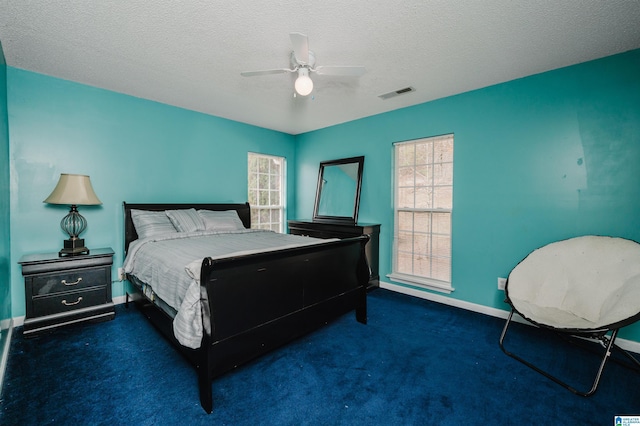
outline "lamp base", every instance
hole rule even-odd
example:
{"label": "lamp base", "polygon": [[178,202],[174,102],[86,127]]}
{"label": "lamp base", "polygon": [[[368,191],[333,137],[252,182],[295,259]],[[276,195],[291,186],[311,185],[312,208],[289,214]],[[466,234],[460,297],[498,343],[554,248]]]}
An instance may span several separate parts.
{"label": "lamp base", "polygon": [[89,249],[84,246],[84,239],[74,238],[76,239],[72,239],[64,240],[64,246],[59,252],[59,257],[65,256],[69,256],[82,255],[89,254]]}

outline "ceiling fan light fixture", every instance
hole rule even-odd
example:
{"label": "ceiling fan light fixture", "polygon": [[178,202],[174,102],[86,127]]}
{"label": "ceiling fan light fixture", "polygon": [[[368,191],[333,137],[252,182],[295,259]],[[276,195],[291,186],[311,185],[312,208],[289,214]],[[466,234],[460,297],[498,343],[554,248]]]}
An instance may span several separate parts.
{"label": "ceiling fan light fixture", "polygon": [[295,89],[298,94],[302,96],[307,96],[312,92],[313,88],[313,82],[309,76],[309,71],[306,67],[301,67],[298,71],[298,77],[295,82]]}
{"label": "ceiling fan light fixture", "polygon": [[290,54],[290,68],[281,68],[253,71],[247,71],[239,73],[244,77],[250,77],[274,74],[293,73],[298,72],[294,85],[293,97],[310,95],[314,89],[314,84],[310,77],[311,71],[319,75],[336,76],[359,77],[366,72],[365,68],[361,66],[323,66],[315,67],[316,61],[315,54],[308,47],[308,39],[306,35],[295,32],[290,34],[291,41],[293,49]]}

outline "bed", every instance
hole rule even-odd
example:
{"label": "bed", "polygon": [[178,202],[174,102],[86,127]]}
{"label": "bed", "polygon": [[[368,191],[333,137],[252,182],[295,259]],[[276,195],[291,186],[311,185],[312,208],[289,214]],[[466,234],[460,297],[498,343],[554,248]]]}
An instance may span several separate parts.
{"label": "bed", "polygon": [[[323,240],[283,234],[271,236],[287,240],[287,244],[260,249],[231,249],[230,253],[197,258],[180,268],[193,281],[187,285],[191,293],[195,282],[195,300],[190,301],[195,315],[186,321],[201,329],[201,337],[191,337],[190,344],[177,336],[177,319],[190,296],[184,294],[181,306],[174,306],[168,293],[161,293],[159,284],[148,282],[149,278],[170,281],[179,279],[167,273],[168,266],[141,256],[172,249],[173,239],[179,244],[190,238],[202,245],[206,239],[232,238],[229,233],[245,238],[269,233],[250,230],[251,215],[249,204],[133,204],[124,202],[124,238],[126,279],[143,295],[135,302],[145,315],[196,369],[201,405],[208,414],[213,411],[212,380],[234,368],[318,328],[344,314],[354,311],[357,322],[367,324],[366,288],[370,273],[365,254],[366,236],[346,239]],[[195,211],[199,215],[217,215],[214,221],[205,222],[206,230],[194,230],[184,217],[175,225],[178,236],[161,236],[148,232],[140,218],[171,216],[193,216]],[[228,230],[229,216],[225,216],[222,228],[208,229],[208,223],[219,224],[218,216],[233,215],[232,230]],[[185,248],[174,249],[175,258],[185,257]],[[159,224],[154,222],[152,228],[157,229]]]}
{"label": "bed", "polygon": [[[505,286],[506,300],[511,306],[511,311],[504,326],[499,343],[503,352],[578,395],[590,396],[596,391],[605,366],[613,350],[623,355],[630,363],[623,363],[630,368],[640,372],[640,362],[631,354],[615,344],[619,329],[640,320],[640,244],[630,240],[616,237],[588,235],[550,243],[531,252],[510,273]],[[551,331],[573,343],[582,343],[585,339],[596,341],[604,348],[601,361],[590,389],[580,390],[505,348],[504,340],[515,313],[540,329]]]}

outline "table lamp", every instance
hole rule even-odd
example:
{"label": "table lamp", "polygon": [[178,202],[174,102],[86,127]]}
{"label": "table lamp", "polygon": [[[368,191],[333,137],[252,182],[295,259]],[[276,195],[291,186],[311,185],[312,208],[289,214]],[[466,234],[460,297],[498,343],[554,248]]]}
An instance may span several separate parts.
{"label": "table lamp", "polygon": [[89,254],[89,250],[84,245],[84,240],[77,237],[87,228],[87,221],[77,210],[77,205],[98,205],[103,204],[96,195],[92,187],[89,176],[74,174],[61,174],[58,182],[53,191],[43,202],[51,204],[62,204],[71,206],[70,211],[60,222],[61,228],[69,235],[69,239],[64,241],[64,247],[59,251],[59,256],[69,256],[85,254]]}

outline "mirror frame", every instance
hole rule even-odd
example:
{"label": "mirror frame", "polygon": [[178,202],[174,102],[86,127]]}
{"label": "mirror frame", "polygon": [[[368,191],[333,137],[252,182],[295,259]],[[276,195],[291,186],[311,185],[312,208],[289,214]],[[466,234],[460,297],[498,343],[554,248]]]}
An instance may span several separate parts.
{"label": "mirror frame", "polygon": [[[364,160],[364,156],[353,157],[335,160],[321,162],[319,169],[315,201],[312,222],[342,224],[350,224],[355,225],[357,222],[359,207],[362,182]],[[321,215],[318,211],[322,194],[324,170],[329,166],[343,165],[346,164],[358,164],[356,188],[354,196],[353,211],[352,216],[341,216]]]}

